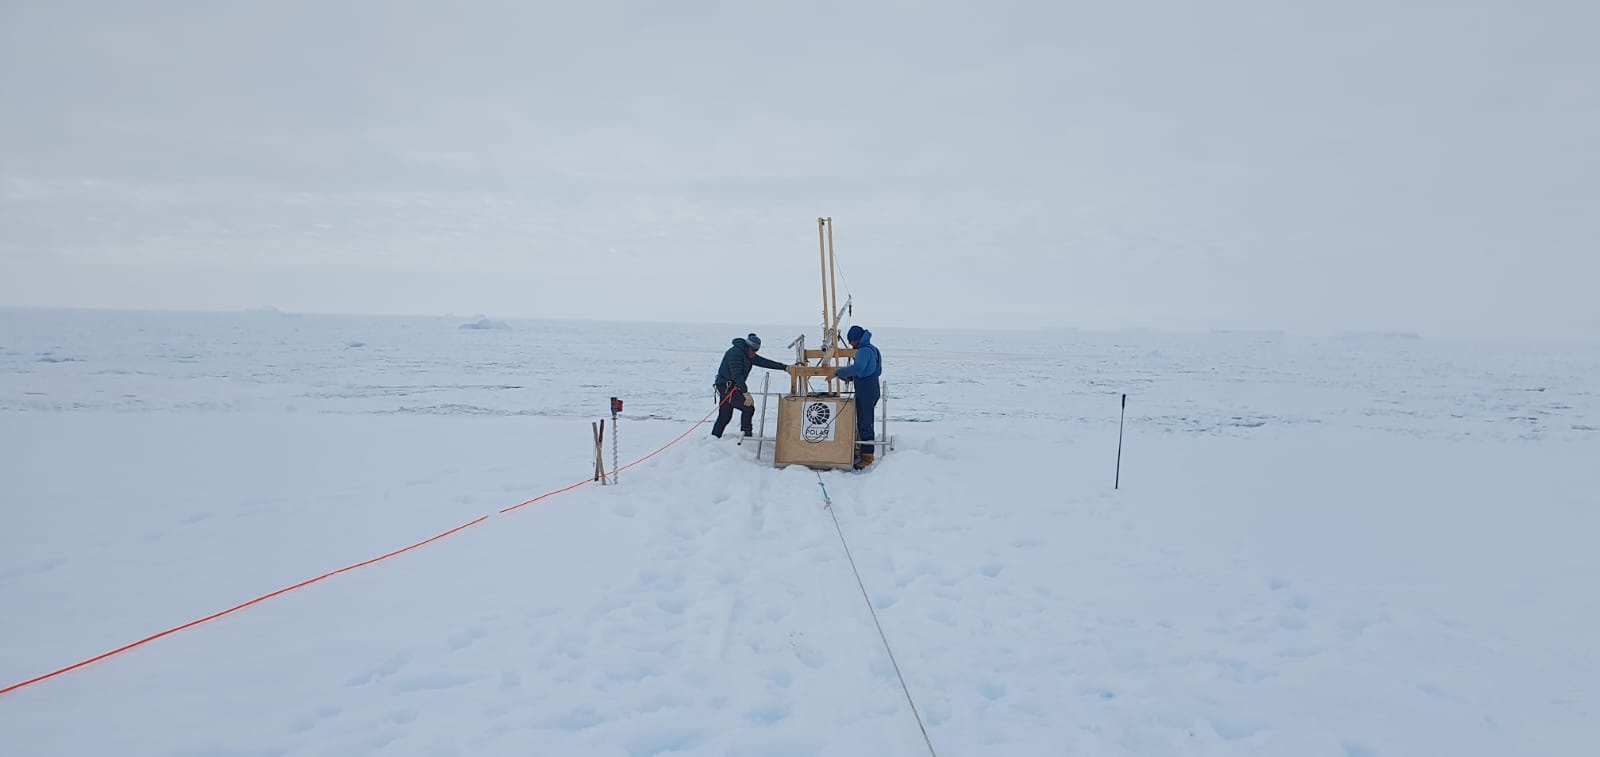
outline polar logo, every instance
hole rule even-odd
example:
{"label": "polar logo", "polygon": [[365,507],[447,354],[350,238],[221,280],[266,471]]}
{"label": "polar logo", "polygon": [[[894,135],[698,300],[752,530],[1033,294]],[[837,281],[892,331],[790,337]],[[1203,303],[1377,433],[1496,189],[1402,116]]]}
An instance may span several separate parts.
{"label": "polar logo", "polygon": [[808,442],[832,441],[833,435],[833,423],[834,411],[830,403],[820,402],[813,402],[806,405],[803,411],[804,425],[802,431],[802,438]]}
{"label": "polar logo", "polygon": [[818,402],[810,404],[806,409],[805,413],[808,424],[815,425],[825,425],[830,419],[832,415],[832,409],[825,403]]}

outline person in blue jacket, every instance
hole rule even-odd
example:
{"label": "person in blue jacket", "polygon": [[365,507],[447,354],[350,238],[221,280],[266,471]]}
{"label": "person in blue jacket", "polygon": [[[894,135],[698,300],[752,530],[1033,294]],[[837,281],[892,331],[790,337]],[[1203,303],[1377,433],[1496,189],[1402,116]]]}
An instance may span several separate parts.
{"label": "person in blue jacket", "polygon": [[[880,378],[882,371],[881,354],[876,346],[871,343],[871,332],[858,325],[853,325],[848,331],[846,337],[856,353],[853,363],[836,371],[835,377],[854,383],[859,441],[869,442],[875,440],[874,427],[875,409],[880,397]],[[854,466],[857,470],[873,464],[876,446],[858,446]]]}
{"label": "person in blue jacket", "polygon": [[762,340],[753,332],[745,337],[733,339],[731,348],[726,351],[714,381],[714,385],[720,402],[718,414],[711,433],[720,439],[736,408],[741,412],[741,431],[743,436],[752,436],[754,404],[748,393],[747,379],[754,366],[777,370],[787,370],[788,366],[757,355]]}

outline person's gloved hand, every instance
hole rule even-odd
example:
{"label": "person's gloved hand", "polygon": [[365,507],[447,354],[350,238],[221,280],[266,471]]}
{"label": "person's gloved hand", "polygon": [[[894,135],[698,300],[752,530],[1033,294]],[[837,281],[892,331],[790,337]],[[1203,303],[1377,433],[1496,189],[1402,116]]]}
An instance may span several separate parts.
{"label": "person's gloved hand", "polygon": [[747,407],[754,407],[753,398],[747,392],[743,396],[743,404]]}

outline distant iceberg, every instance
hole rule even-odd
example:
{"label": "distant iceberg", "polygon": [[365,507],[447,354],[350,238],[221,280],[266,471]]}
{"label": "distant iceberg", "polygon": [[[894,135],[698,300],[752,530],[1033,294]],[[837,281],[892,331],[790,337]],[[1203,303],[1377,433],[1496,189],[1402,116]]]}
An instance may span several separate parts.
{"label": "distant iceberg", "polygon": [[1422,339],[1420,334],[1412,332],[1396,331],[1346,331],[1341,334],[1342,338],[1349,340],[1393,340],[1410,341]]}
{"label": "distant iceberg", "polygon": [[503,330],[511,328],[503,322],[491,320],[484,316],[479,315],[476,321],[460,325],[460,329],[495,330]]}

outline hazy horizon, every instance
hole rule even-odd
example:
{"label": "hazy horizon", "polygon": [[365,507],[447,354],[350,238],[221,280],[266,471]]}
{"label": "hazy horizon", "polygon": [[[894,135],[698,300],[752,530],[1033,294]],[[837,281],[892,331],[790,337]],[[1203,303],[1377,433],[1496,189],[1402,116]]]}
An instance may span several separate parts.
{"label": "hazy horizon", "polygon": [[[0,312],[76,313],[99,315],[126,314],[161,316],[270,316],[347,319],[446,321],[459,326],[482,318],[515,326],[525,323],[676,326],[726,329],[728,338],[741,336],[752,329],[763,336],[768,351],[802,333],[813,342],[820,334],[820,319],[808,324],[800,320],[730,321],[704,320],[526,316],[470,310],[439,312],[380,312],[288,310],[269,304],[239,308],[219,309],[180,309],[153,307],[81,307],[0,305]],[[1447,344],[1480,344],[1589,347],[1600,346],[1600,336],[1470,336],[1429,334],[1411,331],[1344,329],[1315,330],[1228,328],[1168,328],[1132,326],[1098,328],[1063,325],[1035,325],[1004,327],[969,325],[939,326],[898,323],[894,321],[875,322],[845,317],[845,324],[859,323],[880,336],[910,332],[919,333],[1031,334],[1074,333],[1090,336],[1140,335],[1180,337],[1227,336],[1256,337],[1282,337],[1290,339],[1342,339],[1419,340]],[[695,349],[720,350],[725,346],[721,342],[691,345]],[[797,334],[773,329],[798,329]]]}

